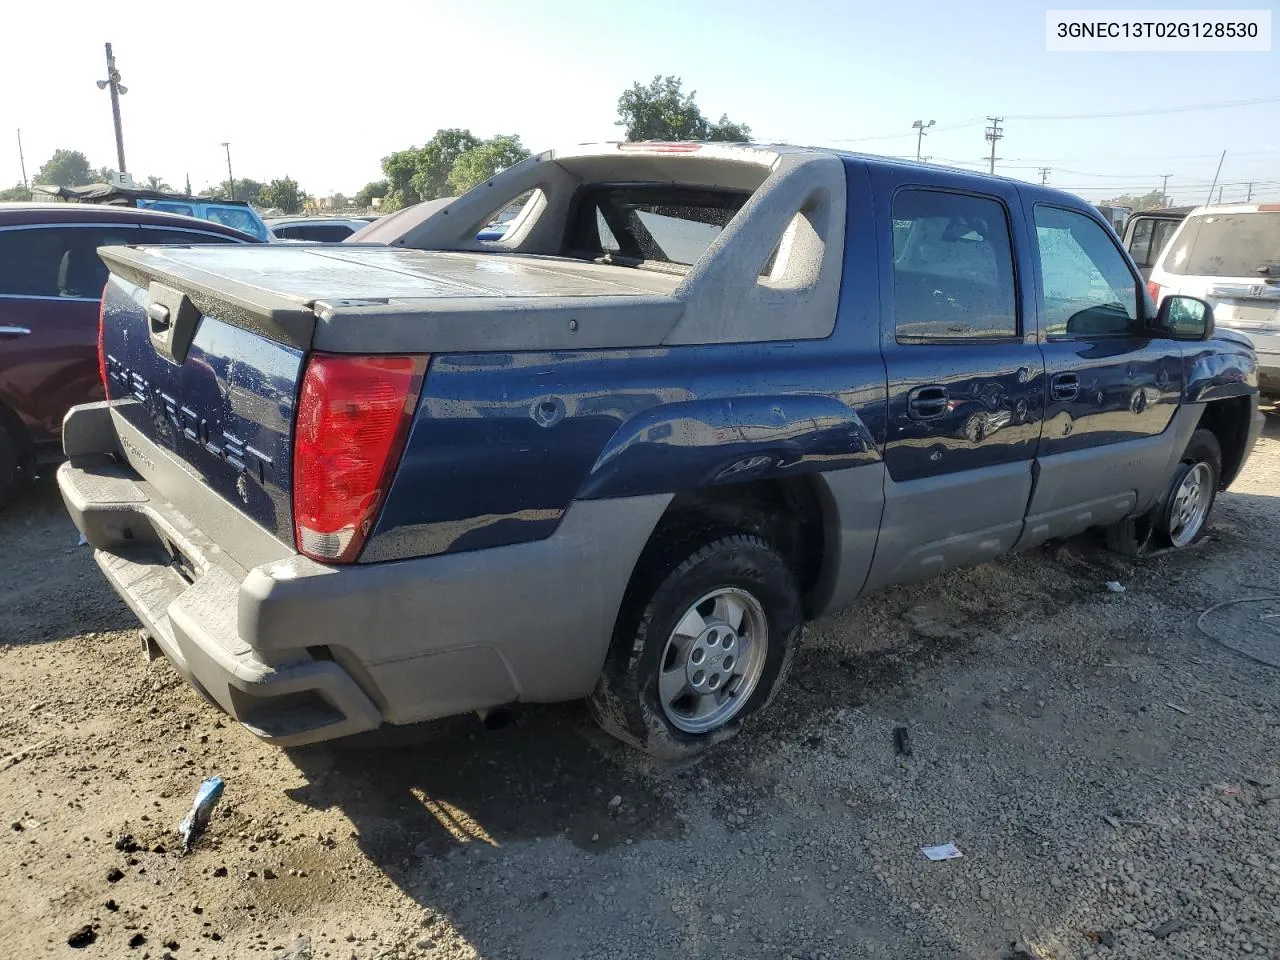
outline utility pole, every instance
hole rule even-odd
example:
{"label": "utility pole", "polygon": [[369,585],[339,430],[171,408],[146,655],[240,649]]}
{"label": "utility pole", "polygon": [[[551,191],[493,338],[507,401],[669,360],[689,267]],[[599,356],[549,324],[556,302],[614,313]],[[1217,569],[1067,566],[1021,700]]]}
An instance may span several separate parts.
{"label": "utility pole", "polygon": [[1208,196],[1207,203],[1212,204],[1213,200],[1213,193],[1218,181],[1225,158],[1226,150],[1223,150]]}
{"label": "utility pole", "polygon": [[1003,138],[1004,134],[1000,127],[1004,118],[996,117],[986,117],[992,124],[985,129],[985,139],[991,143],[990,164],[989,172],[993,175],[995,171],[996,155],[996,144],[998,140]]}
{"label": "utility pole", "polygon": [[1254,182],[1247,182],[1247,195],[1244,202],[1248,203],[1251,202],[1252,197],[1252,193],[1254,186]]}
{"label": "utility pole", "polygon": [[19,127],[17,130],[17,140],[20,160],[20,164],[22,175],[22,182],[24,189],[28,189],[28,184],[27,175],[25,169],[25,161],[21,137],[21,131]]}
{"label": "utility pole", "polygon": [[912,127],[917,130],[917,151],[916,158],[917,162],[921,161],[922,143],[922,139],[926,132],[927,128],[934,126],[936,121],[931,120],[926,123],[920,119],[913,122]]}
{"label": "utility pole", "polygon": [[222,142],[221,145],[225,148],[228,170],[228,182],[230,197],[228,199],[235,200],[234,178],[232,172],[231,160],[229,146],[229,142]]}
{"label": "utility pole", "polygon": [[116,67],[111,43],[106,43],[105,48],[108,72],[108,79],[96,81],[99,89],[110,89],[110,94],[117,150],[118,168],[121,175],[127,172],[124,150],[119,101],[119,96],[127,93],[127,88],[121,84],[121,77]]}
{"label": "utility pole", "polygon": [[1167,207],[1169,204],[1167,190],[1167,182],[1171,175],[1165,173],[1162,177],[1162,184],[1161,193],[1162,203]]}
{"label": "utility pole", "polygon": [[1049,175],[1051,172],[1051,168],[1047,167],[1039,167],[1038,171],[1041,177],[1041,185],[1047,185]]}
{"label": "utility pole", "polygon": [[1223,201],[1223,195],[1224,187],[1219,187],[1218,192],[1218,202],[1220,205]]}

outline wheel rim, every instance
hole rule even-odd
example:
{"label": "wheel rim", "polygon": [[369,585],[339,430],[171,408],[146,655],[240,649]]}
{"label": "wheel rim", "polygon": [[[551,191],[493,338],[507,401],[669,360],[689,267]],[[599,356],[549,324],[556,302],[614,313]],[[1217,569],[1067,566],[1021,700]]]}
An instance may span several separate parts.
{"label": "wheel rim", "polygon": [[749,700],[763,671],[768,645],[768,625],[762,606],[750,593],[734,587],[721,587],[696,600],[682,615],[664,647],[658,674],[658,698],[666,718],[680,730],[694,735],[718,728],[737,715]]}
{"label": "wheel rim", "polygon": [[1213,489],[1213,475],[1208,463],[1200,462],[1193,465],[1184,475],[1174,495],[1170,509],[1169,532],[1171,542],[1176,547],[1184,546],[1192,541],[1203,527],[1212,499]]}

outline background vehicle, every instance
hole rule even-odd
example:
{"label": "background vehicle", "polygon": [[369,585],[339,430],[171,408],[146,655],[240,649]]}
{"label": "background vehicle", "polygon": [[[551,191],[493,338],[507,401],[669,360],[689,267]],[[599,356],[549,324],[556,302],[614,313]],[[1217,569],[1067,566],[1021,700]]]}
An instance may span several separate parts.
{"label": "background vehicle", "polygon": [[73,202],[126,206],[141,209],[149,209],[209,221],[230,227],[259,241],[269,241],[270,233],[262,219],[250,204],[241,201],[187,196],[111,184],[94,184],[80,187],[64,187],[34,184],[33,190]]}
{"label": "background vehicle", "polygon": [[167,244],[240,243],[248,239],[237,230],[189,218],[125,207],[53,203],[0,203],[0,507],[8,500],[20,478],[36,464],[61,459],[60,436],[63,417],[71,406],[103,396],[97,353],[98,313],[108,269],[95,252],[99,246],[118,244]]}
{"label": "background vehicle", "polygon": [[1129,219],[1123,232],[1124,244],[1139,269],[1144,281],[1148,279],[1151,269],[1179,224],[1195,208],[1188,206],[1156,209],[1138,212]]}
{"label": "background vehicle", "polygon": [[[1241,338],[1215,338],[1207,303],[1168,296],[1157,315],[1116,235],[1087,203],[1056,190],[928,165],[791,147],[646,143],[583,146],[528,159],[426,216],[392,217],[393,245],[103,251],[112,268],[102,334],[110,403],[80,407],[68,417],[59,487],[106,576],[140,616],[155,648],[229,713],[268,741],[290,745],[509,703],[590,697],[596,717],[610,733],[666,757],[691,752],[730,735],[783,684],[805,620],[871,591],[1104,525],[1115,548],[1135,553],[1150,540],[1181,547],[1201,537],[1217,491],[1237,476],[1259,428],[1253,351]],[[498,210],[530,195],[500,241],[476,239]]]}
{"label": "background vehicle", "polygon": [[277,239],[297,240],[328,243],[341,242],[369,224],[365,221],[353,218],[284,217],[282,218],[269,218],[265,222],[273,237]]}
{"label": "background vehicle", "polygon": [[1102,214],[1118,235],[1123,235],[1128,219],[1132,212],[1129,207],[1103,204],[1096,204],[1095,208]]}
{"label": "background vehicle", "polygon": [[1216,325],[1248,336],[1257,351],[1259,384],[1263,394],[1280,399],[1280,204],[1247,204],[1199,207],[1192,211],[1168,242],[1159,263],[1150,271],[1151,294],[1157,301],[1171,294],[1184,294],[1202,298],[1213,304]]}

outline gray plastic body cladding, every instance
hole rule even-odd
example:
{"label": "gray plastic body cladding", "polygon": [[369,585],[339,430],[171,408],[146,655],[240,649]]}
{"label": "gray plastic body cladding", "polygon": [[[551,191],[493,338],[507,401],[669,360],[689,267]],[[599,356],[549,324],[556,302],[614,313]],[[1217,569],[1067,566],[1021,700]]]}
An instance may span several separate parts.
{"label": "gray plastic body cladding", "polygon": [[1032,482],[1031,461],[1025,460],[897,483],[885,472],[883,521],[866,590],[924,579],[961,565],[985,562],[1011,549],[1020,535]]}
{"label": "gray plastic body cladding", "polygon": [[1024,532],[1016,548],[1025,549],[1051,539],[1075,534],[1094,526],[1106,525],[1146,511],[1162,496],[1176,464],[1200,420],[1205,404],[1180,404],[1163,433],[1153,436],[1086,448],[1039,458],[1038,473]]}
{"label": "gray plastic body cladding", "polygon": [[821,574],[806,603],[806,618],[813,619],[852,603],[862,593],[875,552],[882,519],[886,473],[883,461],[871,464],[817,474],[815,480],[823,512],[824,528],[824,554]]}
{"label": "gray plastic body cladding", "polygon": [[[260,737],[283,747],[353,734],[377,726],[382,718],[371,699],[336,662],[314,659],[300,647],[264,656],[243,642],[236,630],[236,609],[243,571],[158,494],[158,490],[123,465],[105,462],[82,466],[69,461],[59,468],[58,485],[72,519],[95,550],[95,559],[107,578],[175,668],[205,696]],[[181,572],[170,551],[184,557]]]}
{"label": "gray plastic body cladding", "polygon": [[595,685],[612,636],[616,615],[636,561],[671,498],[669,494],[573,503],[552,536],[532,542],[465,553],[343,568],[325,567],[300,557],[251,571],[242,588],[238,632],[253,647],[266,651],[300,642],[345,647],[358,660],[376,688],[372,692],[390,723],[412,722],[521,700],[551,702],[585,696]]}

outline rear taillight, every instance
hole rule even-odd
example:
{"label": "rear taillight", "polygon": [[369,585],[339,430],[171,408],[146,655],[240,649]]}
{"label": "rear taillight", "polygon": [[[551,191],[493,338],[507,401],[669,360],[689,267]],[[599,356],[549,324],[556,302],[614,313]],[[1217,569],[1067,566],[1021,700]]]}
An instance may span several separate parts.
{"label": "rear taillight", "polygon": [[105,345],[104,341],[105,325],[105,296],[100,305],[98,324],[98,363],[100,379],[104,390],[104,399],[110,399],[106,365]]}
{"label": "rear taillight", "polygon": [[314,354],[307,365],[300,393],[294,442],[293,509],[297,549],[303,554],[324,562],[348,563],[357,557],[387,491],[404,445],[428,360],[427,355],[368,357]]}
{"label": "rear taillight", "polygon": [[1162,287],[1154,281],[1149,281],[1147,285],[1147,289],[1154,305],[1158,308],[1160,301]]}

